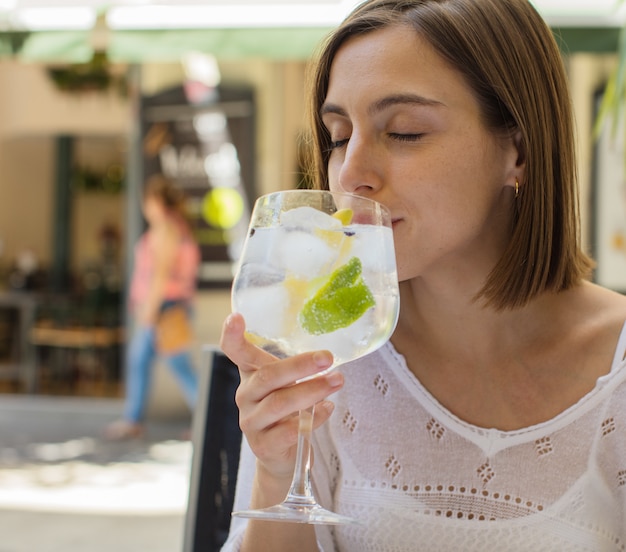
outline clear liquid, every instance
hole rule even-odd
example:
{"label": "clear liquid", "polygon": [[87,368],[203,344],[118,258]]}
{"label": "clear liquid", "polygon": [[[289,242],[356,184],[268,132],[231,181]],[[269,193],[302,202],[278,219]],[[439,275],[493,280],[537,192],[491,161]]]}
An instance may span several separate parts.
{"label": "clear liquid", "polygon": [[[233,309],[244,316],[249,337],[256,344],[280,358],[314,350],[325,349],[332,351],[336,365],[356,359],[378,348],[388,339],[396,324],[399,305],[392,230],[386,226],[364,225],[353,225],[334,230],[294,230],[276,226],[256,228],[251,231],[244,246],[238,273],[233,284]],[[355,255],[361,260],[363,280],[373,295],[376,304],[350,325],[328,333],[314,335],[303,329],[298,318],[303,306],[313,295],[323,279]]]}

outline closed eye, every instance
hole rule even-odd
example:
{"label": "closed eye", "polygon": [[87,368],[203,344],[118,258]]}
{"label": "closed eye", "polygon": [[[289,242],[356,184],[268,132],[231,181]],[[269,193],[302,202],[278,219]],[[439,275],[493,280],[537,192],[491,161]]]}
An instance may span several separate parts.
{"label": "closed eye", "polygon": [[348,143],[348,139],[342,139],[335,141],[331,141],[329,149],[331,151],[335,149],[341,148],[343,146]]}
{"label": "closed eye", "polygon": [[423,138],[424,134],[405,134],[393,133],[389,133],[389,136],[393,139],[397,141],[404,142],[414,142],[418,141]]}

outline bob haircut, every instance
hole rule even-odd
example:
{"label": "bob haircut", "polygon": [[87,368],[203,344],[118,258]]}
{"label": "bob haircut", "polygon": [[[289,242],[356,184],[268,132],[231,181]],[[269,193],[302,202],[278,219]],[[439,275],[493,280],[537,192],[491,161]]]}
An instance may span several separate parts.
{"label": "bob haircut", "polygon": [[523,305],[544,291],[558,292],[573,286],[589,276],[594,264],[581,248],[573,118],[567,80],[559,49],[549,27],[527,0],[367,0],[355,9],[322,45],[312,74],[310,112],[313,147],[310,153],[310,175],[315,188],[328,188],[328,163],[330,152],[330,137],[321,120],[320,109],[327,95],[331,65],[339,48],[350,38],[390,26],[408,26],[429,43],[454,68],[462,74],[478,100],[485,125],[497,133],[519,133],[526,167],[514,208],[511,235],[505,252],[493,268],[477,298],[498,309],[514,308]]}

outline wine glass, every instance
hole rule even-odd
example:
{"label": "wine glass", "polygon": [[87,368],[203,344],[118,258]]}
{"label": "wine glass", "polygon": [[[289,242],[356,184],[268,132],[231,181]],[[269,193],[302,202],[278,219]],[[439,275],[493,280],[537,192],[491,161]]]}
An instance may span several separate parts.
{"label": "wine glass", "polygon": [[[282,358],[313,350],[328,349],[333,354],[334,363],[325,373],[341,364],[358,358],[380,347],[390,336],[397,322],[399,308],[398,285],[390,213],[385,207],[373,200],[352,194],[315,190],[289,190],[261,196],[254,205],[248,232],[232,288],[232,309],[242,314],[245,320],[248,339],[273,355]],[[351,519],[324,509],[315,501],[310,480],[310,442],[314,409],[300,412],[299,434],[294,478],[286,498],[281,504],[264,509],[233,512],[234,516],[306,523],[329,524],[356,523]]]}

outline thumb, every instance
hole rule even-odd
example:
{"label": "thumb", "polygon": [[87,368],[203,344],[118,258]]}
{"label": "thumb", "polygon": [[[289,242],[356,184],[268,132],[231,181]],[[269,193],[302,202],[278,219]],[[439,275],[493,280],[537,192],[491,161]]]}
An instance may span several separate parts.
{"label": "thumb", "polygon": [[238,313],[232,313],[224,320],[220,342],[220,346],[223,352],[243,371],[254,371],[261,365],[270,361],[276,360],[274,356],[270,354],[248,341],[245,335],[245,322],[243,316]]}

